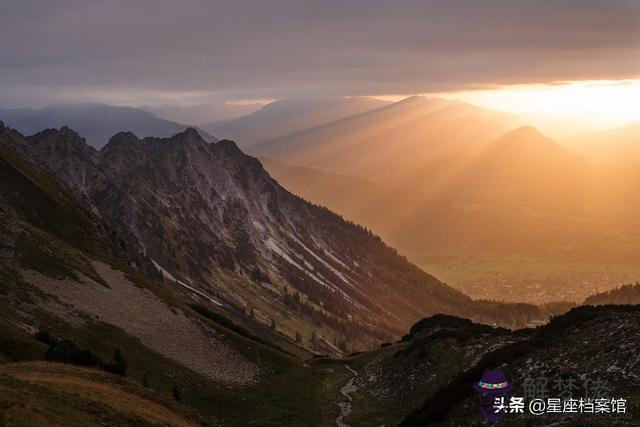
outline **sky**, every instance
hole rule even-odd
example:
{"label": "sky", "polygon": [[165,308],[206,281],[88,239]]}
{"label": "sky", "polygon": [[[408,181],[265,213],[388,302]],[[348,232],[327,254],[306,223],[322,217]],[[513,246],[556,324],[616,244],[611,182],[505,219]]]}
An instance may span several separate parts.
{"label": "sky", "polygon": [[465,92],[528,85],[545,85],[579,81],[611,81],[640,79],[640,0],[524,0],[333,0],[213,0],[121,0],[99,1],[73,0],[0,0],[0,108],[39,106],[59,102],[94,101],[121,105],[184,106],[323,95],[362,96]]}

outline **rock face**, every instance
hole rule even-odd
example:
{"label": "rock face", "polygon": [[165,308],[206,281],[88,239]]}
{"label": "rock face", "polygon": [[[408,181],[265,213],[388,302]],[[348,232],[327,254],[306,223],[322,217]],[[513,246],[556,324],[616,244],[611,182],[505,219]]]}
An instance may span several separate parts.
{"label": "rock face", "polygon": [[315,347],[337,352],[366,345],[398,336],[415,320],[436,312],[475,316],[477,304],[411,264],[367,230],[346,221],[326,209],[308,203],[284,190],[267,174],[258,160],[244,155],[231,140],[208,144],[193,128],[169,138],[146,138],[141,140],[131,133],[118,133],[99,152],[88,147],[79,135],[69,129],[46,130],[24,140],[4,127],[2,139],[56,177],[120,231],[134,237],[140,251],[167,277],[186,288],[196,291],[203,303],[247,313],[291,336],[299,331],[305,345],[308,337]]}
{"label": "rock face", "polygon": [[[83,136],[92,147],[100,148],[106,144],[112,135],[120,131],[130,131],[142,136],[151,136],[166,137],[185,130],[188,126],[160,118],[142,109],[95,103],[79,103],[75,104],[59,104],[36,109],[26,108],[7,110],[0,110],[0,120],[26,135],[31,135],[48,128],[71,127]],[[218,139],[201,130],[204,138],[209,142],[213,142]]]}

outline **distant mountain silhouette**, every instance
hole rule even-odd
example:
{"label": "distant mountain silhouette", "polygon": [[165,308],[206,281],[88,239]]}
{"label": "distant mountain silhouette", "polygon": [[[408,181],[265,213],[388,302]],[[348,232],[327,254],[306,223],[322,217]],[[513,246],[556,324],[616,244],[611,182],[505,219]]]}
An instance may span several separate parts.
{"label": "distant mountain silhouette", "polygon": [[618,128],[600,131],[572,138],[568,143],[571,148],[598,163],[604,163],[608,162],[619,163],[623,163],[631,159],[635,161],[640,159],[640,121]]}
{"label": "distant mountain silhouette", "polygon": [[508,114],[489,111],[459,102],[434,98],[414,96],[381,108],[339,120],[268,141],[249,149],[250,153],[294,165],[310,167],[371,180],[387,184],[407,176],[431,160],[472,150],[490,142],[519,123],[518,119]]}
{"label": "distant mountain silhouette", "polygon": [[[65,126],[72,128],[85,138],[89,144],[98,149],[105,145],[111,136],[120,131],[130,131],[140,137],[154,136],[159,137],[168,137],[185,130],[188,126],[159,118],[148,112],[137,108],[113,106],[105,104],[81,103],[79,104],[67,104],[53,105],[36,109],[27,108],[8,110],[0,110],[0,120],[4,121],[6,125],[14,128],[26,135],[31,135],[49,128],[59,128]],[[201,130],[202,137],[209,142],[215,142],[216,138]]]}
{"label": "distant mountain silhouette", "polygon": [[[418,161],[418,143],[412,144],[413,149],[402,149],[398,138],[385,141],[390,148],[377,161],[380,176],[386,171],[391,177],[380,181],[379,191],[370,191],[365,199],[358,188],[328,180],[322,190],[300,174],[309,169],[302,168],[294,175],[274,172],[284,187],[316,203],[322,203],[381,234],[384,239],[417,261],[443,256],[463,257],[476,253],[511,254],[558,259],[588,259],[596,256],[600,259],[627,259],[640,244],[635,217],[630,210],[640,199],[636,183],[640,177],[638,162],[619,156],[620,162],[626,159],[628,167],[599,167],[588,159],[548,138],[531,127],[519,127],[483,144],[466,143],[467,149],[462,154],[451,149],[450,156]],[[324,147],[320,142],[326,135],[327,146],[336,147],[349,138],[327,138],[334,130],[323,127],[305,133],[295,142],[291,140],[269,143],[256,147],[295,160],[318,154]],[[348,155],[346,151],[337,150],[326,157],[333,159],[346,176],[358,176],[358,162],[370,161],[377,149],[363,142]],[[412,99],[346,120],[330,128],[356,129],[354,122],[369,123],[367,116],[377,116],[380,120],[396,107],[411,112],[411,104],[428,102],[419,98]],[[341,186],[333,190],[344,197],[326,198],[329,185]],[[394,166],[393,157],[406,159]],[[439,153],[446,153],[452,145],[445,145]],[[342,159],[353,159],[353,169]],[[430,114],[421,120],[436,120]],[[458,127],[464,127],[465,121],[458,121]],[[374,132],[363,127],[361,133]],[[406,164],[407,173],[399,167]],[[364,141],[372,140],[359,136]]]}
{"label": "distant mountain silhouette", "polygon": [[262,164],[272,177],[288,190],[301,197],[314,203],[333,209],[339,208],[339,212],[348,219],[360,218],[367,213],[362,211],[384,198],[391,189],[381,184],[354,177],[321,171],[316,169],[290,165],[265,158],[259,158]]}
{"label": "distant mountain silhouette", "polygon": [[322,97],[318,98],[296,98],[279,100],[266,105],[251,114],[229,121],[206,124],[202,126],[205,130],[223,138],[235,140],[241,148],[246,148],[276,138],[334,121],[379,108],[389,104],[389,102],[372,98],[362,97],[347,98],[341,97]]}
{"label": "distant mountain silhouette", "polygon": [[584,160],[549,138],[540,133],[533,127],[525,126],[512,131],[497,139],[468,164],[448,186],[441,191],[441,196],[453,202],[490,204],[494,206],[525,206],[552,209],[573,206],[584,201],[590,178],[590,170]]}

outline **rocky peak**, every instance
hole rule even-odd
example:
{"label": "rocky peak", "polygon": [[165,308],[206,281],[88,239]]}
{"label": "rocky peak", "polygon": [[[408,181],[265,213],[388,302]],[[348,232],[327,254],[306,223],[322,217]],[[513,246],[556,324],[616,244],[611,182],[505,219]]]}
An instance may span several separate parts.
{"label": "rocky peak", "polygon": [[[240,307],[244,312],[255,311],[263,321],[280,320],[281,313],[293,313],[303,330],[309,331],[319,323],[332,330],[323,342],[331,343],[336,335],[349,336],[354,346],[371,344],[371,340],[386,341],[395,337],[427,313],[444,312],[460,314],[476,306],[471,300],[415,267],[367,230],[348,222],[326,209],[314,206],[287,192],[265,172],[258,160],[242,153],[232,140],[208,145],[194,128],[167,138],[138,138],[130,132],[117,133],[95,157],[85,156],[86,145],[78,135],[69,130],[48,130],[30,138],[29,148],[37,154],[36,160],[117,228],[137,242],[139,249],[179,286],[193,289],[224,306]],[[41,155],[59,144],[76,144],[77,150],[53,150],[47,155]],[[284,328],[283,332],[293,336],[294,330]],[[323,351],[335,352],[328,343]]]}
{"label": "rocky peak", "polygon": [[30,145],[34,147],[31,151],[32,155],[37,158],[41,158],[44,162],[49,164],[55,161],[69,159],[74,156],[79,156],[92,163],[97,163],[97,151],[86,143],[85,139],[81,137],[78,133],[65,126],[59,129],[47,129],[27,138]]}
{"label": "rocky peak", "polygon": [[204,140],[198,131],[198,130],[193,127],[187,127],[181,134],[185,137],[187,138],[199,140]]}
{"label": "rocky peak", "polygon": [[226,154],[232,156],[240,156],[245,157],[244,153],[242,152],[234,141],[225,139],[219,141],[215,143],[215,147]]}

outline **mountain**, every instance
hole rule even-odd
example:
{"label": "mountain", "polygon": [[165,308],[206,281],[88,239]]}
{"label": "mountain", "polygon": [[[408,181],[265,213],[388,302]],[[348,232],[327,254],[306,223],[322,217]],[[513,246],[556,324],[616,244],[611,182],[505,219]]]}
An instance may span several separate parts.
{"label": "mountain", "polygon": [[634,123],[623,127],[597,132],[577,137],[567,142],[571,148],[589,160],[598,173],[597,178],[601,199],[601,203],[616,207],[621,206],[632,206],[637,209],[640,205],[640,193],[637,183],[640,178],[640,123]]}
{"label": "mountain", "polygon": [[325,425],[338,393],[326,393],[327,369],[344,370],[342,365],[306,360],[311,354],[268,326],[262,326],[248,316],[236,315],[233,320],[204,307],[205,299],[157,273],[145,274],[145,265],[151,261],[130,250],[129,243],[98,214],[80,202],[65,188],[10,148],[28,144],[21,135],[0,125],[0,418],[4,424],[19,426],[43,425],[216,425],[245,426],[258,420],[265,423],[307,426]]}
{"label": "mountain", "polygon": [[[395,237],[390,240],[404,249],[414,250],[425,249],[428,245],[446,241],[478,250],[534,255],[559,256],[606,254],[602,244],[617,237],[601,227],[608,219],[602,216],[594,188],[594,171],[584,159],[541,134],[531,127],[522,127],[502,136],[470,160],[428,199],[404,218],[399,218],[399,226],[391,232]],[[420,236],[416,237],[415,230],[420,230]]]}
{"label": "mountain", "polygon": [[[546,326],[514,332],[499,328],[491,328],[454,317],[438,315],[417,322],[402,340],[373,351],[358,355],[344,362],[357,374],[349,390],[351,401],[350,413],[343,420],[350,425],[400,425],[404,426],[449,425],[481,426],[486,424],[480,413],[480,403],[473,385],[479,381],[485,369],[501,368],[514,388],[512,395],[524,397],[528,403],[532,398],[624,398],[627,402],[627,414],[611,415],[544,414],[537,416],[526,414],[507,414],[502,422],[506,425],[547,425],[558,423],[571,426],[594,425],[638,425],[637,407],[639,378],[636,372],[640,339],[640,310],[638,306],[585,306],[556,317]],[[570,388],[561,387],[571,378]],[[538,385],[535,391],[530,387],[531,383]]]}
{"label": "mountain", "polygon": [[[539,307],[470,300],[409,264],[371,234],[285,192],[264,172],[257,160],[245,156],[229,140],[208,145],[193,128],[168,139],[148,138],[140,140],[130,133],[120,133],[100,152],[90,148],[72,129],[48,130],[27,138],[0,124],[0,415],[3,421],[20,426],[43,423],[91,425],[114,424],[217,425],[242,426],[252,424],[319,426],[342,420],[352,425],[393,424],[422,425],[436,420],[467,425],[478,419],[477,401],[467,389],[486,366],[503,366],[511,382],[521,388],[527,376],[602,376],[613,394],[630,399],[630,425],[638,424],[633,406],[637,399],[638,310],[630,307],[584,307],[556,317],[544,328],[511,331],[441,314],[420,321],[394,335],[402,340],[382,345],[380,349],[343,358],[314,357],[296,344],[336,355],[339,348],[362,347],[356,327],[366,330],[367,301],[354,292],[365,288],[372,303],[385,286],[384,308],[401,319],[400,310],[463,312],[483,321],[515,326],[546,319]],[[351,294],[350,329],[340,328],[341,334],[329,335],[338,319],[331,305],[342,307],[340,299],[323,296],[319,304],[301,290],[273,296],[280,287],[309,286],[309,282],[287,283],[295,264],[307,267],[306,272],[338,287],[334,275],[351,281]],[[265,245],[279,244],[281,260],[272,261],[257,241],[236,239],[237,225],[243,218],[263,221]],[[206,263],[217,272],[208,282],[192,280]],[[251,248],[262,272],[252,269],[253,279],[244,278]],[[225,249],[234,265],[209,259]],[[67,171],[60,175],[72,192],[48,174],[59,168]],[[234,210],[219,221],[210,213],[227,207]],[[304,334],[300,343],[291,336],[291,323]],[[332,243],[332,255],[315,248]],[[380,341],[373,332],[367,343],[371,347]],[[317,255],[305,258],[303,243]],[[240,297],[251,305],[240,310]],[[302,241],[293,253],[295,235]],[[408,289],[414,300],[402,301]],[[226,240],[214,247],[217,235]],[[387,277],[391,287],[376,278]]]}
{"label": "mountain", "polygon": [[[225,140],[209,145],[193,128],[169,138],[146,138],[141,140],[129,132],[116,134],[99,152],[93,152],[74,131],[64,128],[58,131],[48,130],[11,144],[27,152],[29,158],[54,175],[117,229],[131,238],[162,274],[187,292],[193,292],[210,308],[236,317],[247,313],[289,337],[300,335],[306,347],[341,353],[331,342],[341,340],[356,348],[396,336],[416,319],[427,313],[444,312],[463,314],[492,323],[506,321],[497,318],[482,304],[477,303],[415,267],[370,232],[344,220],[326,209],[312,205],[288,193],[268,175],[257,160],[243,154],[233,142]],[[536,307],[524,307],[521,320],[508,318],[509,324],[526,324],[531,316],[546,317]]]}
{"label": "mountain", "polygon": [[201,124],[206,123],[228,121],[236,119],[240,117],[248,115],[260,109],[262,105],[258,103],[243,103],[213,102],[214,103],[200,104],[191,106],[163,105],[157,106],[143,105],[138,108],[149,112],[161,118],[182,123]]}
{"label": "mountain", "polygon": [[531,127],[525,126],[511,131],[497,139],[484,150],[453,178],[448,186],[441,190],[441,196],[453,202],[473,204],[488,204],[500,207],[533,207],[547,209],[573,208],[587,197],[591,172],[586,162],[581,158]]}
{"label": "mountain", "polygon": [[567,141],[567,145],[597,162],[620,162],[630,157],[637,161],[640,157],[640,121],[618,128],[600,131],[572,138],[571,140]]}
{"label": "mountain", "polygon": [[455,155],[479,148],[515,126],[519,119],[504,113],[493,112],[455,101],[449,101],[437,98],[415,96],[371,111],[338,120],[267,141],[250,148],[251,154],[298,166],[311,167],[326,171],[348,175],[387,184],[405,177],[432,160]]}
{"label": "mountain", "polygon": [[[317,167],[291,166],[296,172],[285,172],[266,163],[284,187],[310,201],[321,204],[372,230],[418,265],[474,298],[498,299],[539,303],[558,300],[581,301],[595,290],[605,290],[619,283],[637,279],[638,270],[633,268],[640,243],[637,203],[640,199],[637,187],[638,164],[631,155],[626,162],[599,164],[592,159],[552,140],[530,126],[510,130],[491,141],[447,157],[416,161],[415,150],[399,150],[400,154],[389,153],[384,160],[403,155],[407,165],[416,164],[415,169],[401,167],[381,180],[365,179],[378,188],[353,185],[353,175],[321,171],[333,177],[347,176],[350,180],[320,179]],[[413,111],[412,103],[424,103],[429,100],[417,98],[407,100],[406,111]],[[393,163],[379,165],[379,175],[394,170]],[[377,115],[400,106],[394,105],[361,116]],[[336,165],[349,156],[340,154],[331,165]],[[365,148],[355,163],[368,159]],[[340,144],[327,138],[327,146]],[[305,138],[301,136],[298,144],[305,146]],[[314,147],[324,146],[312,140],[310,144]],[[389,140],[387,145],[394,146],[397,141]]]}
{"label": "mountain", "polygon": [[268,104],[248,115],[232,120],[202,125],[203,129],[221,137],[234,140],[244,149],[266,141],[316,126],[379,108],[388,104],[388,102],[372,98],[362,97],[345,98],[341,97],[323,97],[318,98],[296,98],[279,100]]}
{"label": "mountain", "polygon": [[272,177],[287,190],[311,202],[328,208],[360,224],[371,224],[365,219],[376,214],[368,209],[377,204],[391,191],[383,185],[362,179],[326,172],[316,169],[289,165],[266,158],[259,158],[260,162]]}
{"label": "mountain", "polygon": [[[104,104],[96,104],[84,103],[80,104],[72,104],[54,105],[36,109],[27,108],[8,110],[0,110],[0,120],[27,136],[49,128],[59,128],[65,126],[75,129],[84,137],[91,146],[98,149],[106,144],[111,136],[120,131],[130,131],[141,136],[170,136],[185,130],[188,126],[159,118],[148,112],[137,108],[112,106]],[[207,142],[213,142],[217,139],[201,130],[200,131]]]}

